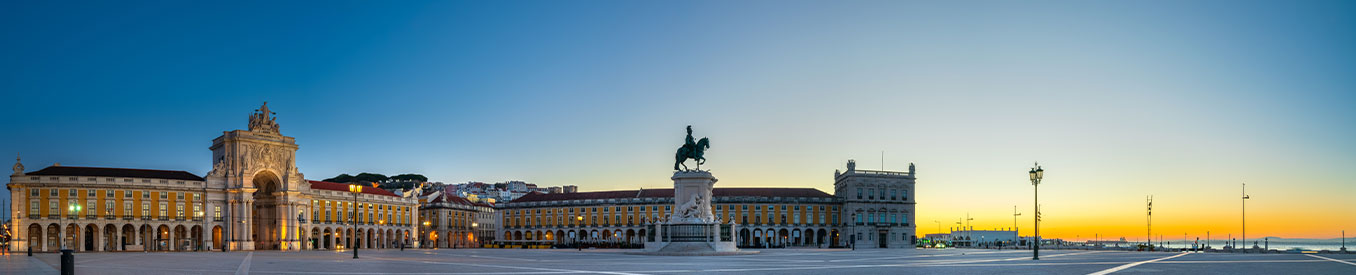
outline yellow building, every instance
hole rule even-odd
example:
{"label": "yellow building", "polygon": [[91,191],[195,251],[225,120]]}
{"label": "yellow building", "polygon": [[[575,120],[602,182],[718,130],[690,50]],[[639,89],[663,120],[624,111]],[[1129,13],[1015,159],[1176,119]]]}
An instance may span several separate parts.
{"label": "yellow building", "polygon": [[[500,242],[512,244],[567,244],[584,243],[602,246],[635,247],[643,245],[644,224],[667,217],[673,204],[673,189],[642,189],[635,190],[548,194],[532,193],[498,206],[502,226],[498,233]],[[841,202],[834,196],[812,188],[713,188],[713,213],[725,223],[738,223],[738,245],[746,247],[783,246],[826,247],[833,243],[837,243]]]}
{"label": "yellow building", "polygon": [[492,205],[480,202],[473,202],[446,192],[441,187],[421,195],[421,201],[419,209],[420,231],[421,242],[420,247],[439,247],[443,248],[478,247],[483,243],[493,240],[495,224],[495,211]]}
{"label": "yellow building", "polygon": [[369,186],[358,192],[349,192],[350,185],[306,180],[296,167],[295,153],[298,148],[294,139],[280,134],[278,125],[266,105],[251,115],[248,130],[227,131],[212,141],[212,170],[203,177],[184,171],[62,166],[56,165],[27,173],[21,163],[16,163],[7,186],[11,192],[14,238],[10,250],[56,251],[64,247],[82,251],[160,250],[169,251],[228,249],[235,250],[282,250],[329,249],[346,247],[388,248],[399,242],[415,243],[417,200]]}

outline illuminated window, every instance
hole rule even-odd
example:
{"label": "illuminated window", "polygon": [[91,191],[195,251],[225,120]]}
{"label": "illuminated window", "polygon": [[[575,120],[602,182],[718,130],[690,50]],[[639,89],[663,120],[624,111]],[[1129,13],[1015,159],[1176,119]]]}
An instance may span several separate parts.
{"label": "illuminated window", "polygon": [[124,201],[124,207],[123,216],[126,217],[131,217],[132,215],[132,202],[128,201]]}

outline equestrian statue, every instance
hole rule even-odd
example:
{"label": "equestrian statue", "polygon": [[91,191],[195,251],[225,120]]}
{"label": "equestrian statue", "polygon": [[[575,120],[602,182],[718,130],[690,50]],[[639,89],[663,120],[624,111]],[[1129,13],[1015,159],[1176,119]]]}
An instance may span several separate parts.
{"label": "equestrian statue", "polygon": [[[689,124],[687,127],[687,134],[684,145],[677,149],[675,156],[674,170],[688,170],[685,161],[691,159],[695,161],[697,170],[700,170],[700,165],[704,163],[705,159],[703,156],[704,150],[710,147],[709,144],[708,138],[704,137],[694,142],[694,139],[692,135],[692,129]],[[682,169],[678,169],[681,165]]]}

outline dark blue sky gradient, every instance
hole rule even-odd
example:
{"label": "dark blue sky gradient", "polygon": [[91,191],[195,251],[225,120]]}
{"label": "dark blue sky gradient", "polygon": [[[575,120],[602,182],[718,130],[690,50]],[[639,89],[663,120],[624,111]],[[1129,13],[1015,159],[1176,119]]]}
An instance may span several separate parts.
{"label": "dark blue sky gradient", "polygon": [[[990,202],[931,201],[920,209],[919,221],[971,211],[999,222],[1014,203],[1005,194],[1028,191],[1021,178],[1032,160],[1040,160],[1068,182],[1065,206],[1052,201],[1051,210],[1109,209],[1099,204],[1134,204],[1138,195],[1119,201],[1080,198],[1079,194],[1158,193],[1166,203],[1172,194],[1233,193],[1239,181],[1253,182],[1283,205],[1356,189],[1345,172],[1356,166],[1356,10],[1353,1],[1072,1],[1068,2],[742,1],[243,1],[10,1],[0,4],[0,130],[0,154],[22,153],[29,172],[51,164],[184,170],[203,175],[210,169],[210,140],[225,131],[245,128],[248,114],[266,100],[277,113],[283,134],[298,138],[298,167],[311,179],[322,179],[346,172],[421,173],[443,182],[525,180],[544,185],[578,184],[583,191],[665,186],[672,154],[688,124],[713,141],[710,165],[728,186],[808,186],[831,192],[831,172],[853,157],[863,167],[878,168],[884,150],[887,170],[901,170],[914,161],[931,188],[920,188],[919,197],[937,197],[962,183]],[[1333,223],[1356,226],[1356,210],[1346,208]],[[1157,180],[1147,183],[1139,171],[1153,171]]]}

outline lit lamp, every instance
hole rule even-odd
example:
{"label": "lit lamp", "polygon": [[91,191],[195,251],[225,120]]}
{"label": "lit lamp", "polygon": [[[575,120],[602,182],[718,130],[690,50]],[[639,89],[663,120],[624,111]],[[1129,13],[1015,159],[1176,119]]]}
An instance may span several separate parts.
{"label": "lit lamp", "polygon": [[474,237],[473,237],[475,233],[473,233],[477,230],[478,224],[479,223],[474,222],[473,221],[471,225],[472,227],[472,233],[468,235],[468,241],[470,241],[474,243],[478,246],[479,246],[479,243],[475,241]]}
{"label": "lit lamp", "polygon": [[[428,231],[427,227],[431,226],[430,225],[430,222],[426,220],[422,223],[425,228],[426,228],[425,231]],[[425,241],[427,241],[426,239]]]}
{"label": "lit lamp", "polygon": [[1032,183],[1033,187],[1034,200],[1036,205],[1036,213],[1034,216],[1035,233],[1033,239],[1034,240],[1033,247],[1033,260],[1039,260],[1039,248],[1040,240],[1039,229],[1040,213],[1038,199],[1038,186],[1043,178],[1043,169],[1036,163],[1034,167],[1029,171],[1029,177]]}
{"label": "lit lamp", "polygon": [[[349,191],[354,194],[354,207],[353,230],[354,234],[350,234],[350,238],[354,243],[358,242],[356,235],[358,231],[357,226],[357,220],[358,206],[357,202],[358,194],[362,192],[363,186],[355,184],[349,184]],[[354,253],[353,259],[358,259],[358,247],[359,246],[355,245],[351,247]]]}

